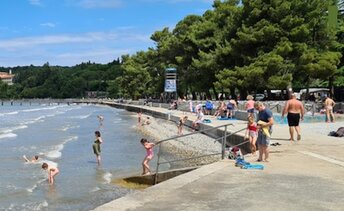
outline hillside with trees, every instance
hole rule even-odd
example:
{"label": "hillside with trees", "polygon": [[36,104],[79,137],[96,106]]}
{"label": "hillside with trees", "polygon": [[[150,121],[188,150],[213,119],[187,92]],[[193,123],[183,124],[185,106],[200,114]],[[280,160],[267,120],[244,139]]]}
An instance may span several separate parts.
{"label": "hillside with trees", "polygon": [[[41,67],[32,66],[11,68],[16,75],[14,85],[10,86],[0,83],[0,98],[56,98],[87,97],[85,93],[91,91],[106,92],[108,97],[122,97],[135,99],[147,96],[158,97],[163,92],[165,68],[174,66],[177,70],[178,76],[177,84],[179,97],[187,94],[218,97],[218,93],[239,94],[244,97],[250,93],[257,93],[266,90],[281,90],[291,87],[298,89],[310,87],[344,87],[344,19],[343,10],[334,10],[336,19],[334,25],[329,17],[331,6],[336,5],[343,9],[342,0],[226,0],[215,0],[212,9],[207,11],[202,15],[189,15],[179,21],[173,29],[164,28],[151,34],[151,39],[155,42],[155,46],[131,55],[123,55],[122,58],[108,64],[83,63],[72,67],[51,66],[47,63]],[[7,71],[9,68],[0,68],[0,71]]]}

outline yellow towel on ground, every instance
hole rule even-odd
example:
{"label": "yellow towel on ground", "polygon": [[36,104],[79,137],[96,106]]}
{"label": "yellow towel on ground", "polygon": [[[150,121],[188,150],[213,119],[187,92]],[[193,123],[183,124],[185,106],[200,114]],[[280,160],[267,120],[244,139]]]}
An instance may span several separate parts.
{"label": "yellow towel on ground", "polygon": [[262,130],[265,135],[270,138],[271,136],[270,135],[270,131],[269,133],[270,126],[268,126],[266,122],[260,120],[256,123],[262,127]]}

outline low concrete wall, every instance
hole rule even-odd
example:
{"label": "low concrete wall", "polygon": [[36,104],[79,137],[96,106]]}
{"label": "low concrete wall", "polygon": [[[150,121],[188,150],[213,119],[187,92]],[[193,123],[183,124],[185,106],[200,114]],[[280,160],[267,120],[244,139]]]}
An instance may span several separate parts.
{"label": "low concrete wall", "polygon": [[[132,105],[117,103],[104,103],[104,104],[117,108],[121,109],[125,109],[132,112],[136,112],[141,111],[145,114],[150,115],[154,117],[163,119],[175,122],[178,122],[180,117],[175,115],[174,115],[172,110],[165,113],[160,112],[152,110],[151,110],[149,106],[146,107],[148,108],[142,107],[136,107],[136,105]],[[205,124],[200,124],[199,128],[197,129],[202,130],[210,129],[202,133],[216,139],[224,136],[224,128],[220,128],[211,130],[212,126]],[[241,134],[236,134],[229,136],[231,133],[230,128],[228,128],[228,136],[226,142],[226,146],[232,146],[237,145],[244,142],[244,136],[240,135]],[[242,120],[247,120],[247,112],[241,111],[236,111],[235,116],[235,118]],[[240,147],[244,154],[251,151],[250,150],[248,142],[247,144],[240,145]],[[188,119],[185,123],[186,126],[191,127],[192,125],[192,121]]]}

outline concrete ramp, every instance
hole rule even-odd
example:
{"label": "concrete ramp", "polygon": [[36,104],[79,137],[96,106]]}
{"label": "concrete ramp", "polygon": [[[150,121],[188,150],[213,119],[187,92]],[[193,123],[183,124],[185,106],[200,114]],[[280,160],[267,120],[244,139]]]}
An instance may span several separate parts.
{"label": "concrete ramp", "polygon": [[[141,175],[133,176],[115,180],[114,183],[129,188],[141,189],[147,187],[151,186],[155,184],[155,180],[156,174],[154,173],[150,175]],[[196,169],[199,167],[188,167],[184,168],[176,169],[165,171],[163,171],[158,173],[157,182],[158,183],[165,181],[172,178],[191,171]]]}

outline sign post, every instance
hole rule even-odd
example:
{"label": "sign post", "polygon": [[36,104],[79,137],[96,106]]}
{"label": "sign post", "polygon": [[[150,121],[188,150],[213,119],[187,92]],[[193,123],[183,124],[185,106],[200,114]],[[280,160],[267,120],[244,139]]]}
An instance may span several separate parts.
{"label": "sign post", "polygon": [[[177,73],[176,68],[166,68],[165,71],[165,83],[164,92],[169,94],[168,99],[177,99]],[[171,94],[175,93],[174,96]]]}

